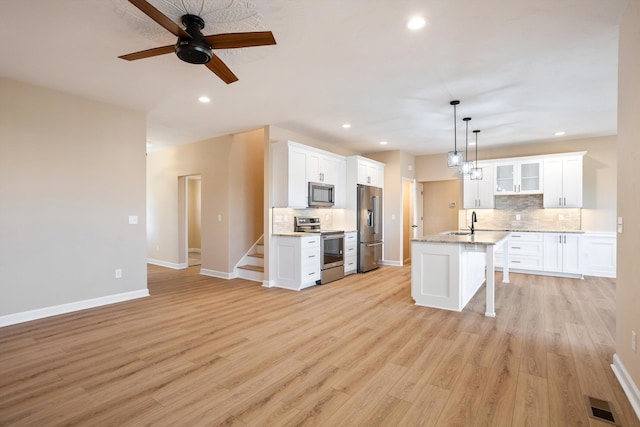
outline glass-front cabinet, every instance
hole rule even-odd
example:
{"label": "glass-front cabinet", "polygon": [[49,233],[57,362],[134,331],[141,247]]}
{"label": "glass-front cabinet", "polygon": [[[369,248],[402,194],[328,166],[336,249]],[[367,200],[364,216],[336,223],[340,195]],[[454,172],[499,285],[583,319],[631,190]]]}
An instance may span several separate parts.
{"label": "glass-front cabinet", "polygon": [[527,160],[503,162],[499,162],[495,164],[495,195],[518,194],[542,194],[543,190],[542,171],[542,160],[532,160]]}

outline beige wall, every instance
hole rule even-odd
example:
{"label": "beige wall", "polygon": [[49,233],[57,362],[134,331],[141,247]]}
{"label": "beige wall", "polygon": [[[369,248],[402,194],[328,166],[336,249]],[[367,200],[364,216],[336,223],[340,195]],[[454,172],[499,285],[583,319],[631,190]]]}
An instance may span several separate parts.
{"label": "beige wall", "polygon": [[184,263],[183,253],[179,251],[180,241],[179,177],[201,174],[201,232],[202,268],[228,274],[241,257],[262,234],[263,142],[263,129],[256,131],[220,137],[172,148],[149,154],[147,160],[147,206],[149,219],[147,249],[149,259],[175,264]]}
{"label": "beige wall", "polygon": [[640,254],[640,221],[637,216],[640,211],[640,192],[637,187],[640,180],[640,111],[640,38],[640,0],[631,0],[620,27],[618,119],[618,213],[624,220],[623,233],[618,235],[616,335],[616,352],[629,373],[636,386],[640,388],[640,348],[633,353],[630,346],[632,329],[640,334],[640,264],[637,259]]}
{"label": "beige wall", "polygon": [[[480,148],[478,154],[478,160],[581,151],[588,151],[584,158],[583,173],[584,188],[583,193],[584,206],[581,211],[582,221],[582,229],[586,231],[597,232],[605,231],[610,232],[615,231],[616,215],[616,193],[617,159],[616,136],[557,141],[496,147],[485,149]],[[462,182],[455,169],[446,168],[446,154],[433,155],[416,157],[416,178],[418,182],[457,179],[462,190]]]}
{"label": "beige wall", "polygon": [[[145,239],[145,160],[146,126],[144,114],[54,91],[0,78],[0,257],[0,316],[134,291],[146,290]],[[138,225],[128,225],[128,215],[138,215]],[[114,279],[117,268],[122,269],[122,278]]]}
{"label": "beige wall", "polygon": [[384,212],[384,260],[394,264],[403,262],[403,237],[404,235],[402,227],[403,209],[403,178],[415,179],[415,158],[411,155],[398,150],[381,152],[366,154],[364,156],[380,162],[385,163],[385,173],[383,198]]}
{"label": "beige wall", "polygon": [[[424,235],[432,234],[444,231],[458,229],[458,212],[462,202],[459,181],[457,180],[448,180],[444,181],[423,182],[423,203]],[[455,207],[450,207],[450,202],[455,202]]]}

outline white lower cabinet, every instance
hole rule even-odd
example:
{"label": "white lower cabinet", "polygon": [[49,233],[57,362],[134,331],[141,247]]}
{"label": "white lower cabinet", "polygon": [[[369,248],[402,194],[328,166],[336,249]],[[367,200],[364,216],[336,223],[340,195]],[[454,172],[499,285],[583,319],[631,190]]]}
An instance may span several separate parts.
{"label": "white lower cabinet", "polygon": [[315,285],[317,280],[321,279],[321,256],[320,235],[315,236],[276,236],[276,278],[274,286],[294,290],[300,290]]}
{"label": "white lower cabinet", "polygon": [[[509,263],[509,268],[514,270],[543,271],[543,233],[535,232],[512,232],[511,236],[508,243]],[[497,267],[504,267],[504,250],[497,250],[495,256]]]}
{"label": "white lower cabinet", "polygon": [[544,262],[543,266],[545,271],[570,274],[581,274],[580,265],[580,254],[579,250],[580,246],[580,235],[575,233],[544,233]]}
{"label": "white lower cabinet", "polygon": [[617,265],[617,237],[615,233],[587,233],[581,236],[580,249],[580,259],[582,274],[592,276],[615,278]]}
{"label": "white lower cabinet", "polygon": [[356,273],[357,269],[357,232],[345,232],[344,247],[344,274],[346,275]]}

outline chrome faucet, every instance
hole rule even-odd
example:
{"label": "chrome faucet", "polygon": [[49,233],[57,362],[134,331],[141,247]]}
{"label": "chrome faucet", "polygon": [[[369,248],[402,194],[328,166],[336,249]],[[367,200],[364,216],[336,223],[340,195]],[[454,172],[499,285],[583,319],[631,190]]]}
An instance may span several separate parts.
{"label": "chrome faucet", "polygon": [[474,234],[475,232],[475,228],[474,223],[478,222],[477,221],[477,218],[476,213],[477,212],[473,211],[471,217],[471,225],[470,230],[471,228],[471,234]]}

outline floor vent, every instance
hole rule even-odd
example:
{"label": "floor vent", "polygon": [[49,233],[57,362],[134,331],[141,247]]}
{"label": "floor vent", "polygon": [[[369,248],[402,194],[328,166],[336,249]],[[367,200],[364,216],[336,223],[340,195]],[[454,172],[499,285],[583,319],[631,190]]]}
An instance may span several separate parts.
{"label": "floor vent", "polygon": [[605,422],[615,425],[619,425],[616,417],[610,402],[587,396],[585,396],[588,412],[589,417]]}

